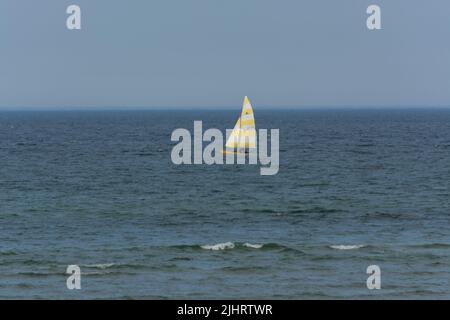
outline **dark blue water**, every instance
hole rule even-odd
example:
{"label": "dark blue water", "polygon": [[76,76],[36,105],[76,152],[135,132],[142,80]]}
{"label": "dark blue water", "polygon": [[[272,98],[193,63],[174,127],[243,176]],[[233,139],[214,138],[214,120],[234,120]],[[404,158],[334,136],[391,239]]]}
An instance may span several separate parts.
{"label": "dark blue water", "polygon": [[[384,110],[256,111],[257,128],[280,128],[280,172],[274,176],[260,176],[259,166],[213,165],[174,166],[171,162],[171,132],[177,128],[193,129],[193,120],[203,120],[203,127],[224,129],[233,127],[239,111],[29,112],[0,112],[0,298],[59,298],[78,299],[101,298],[399,298],[450,298],[450,110],[416,110]],[[82,269],[82,290],[67,290],[65,269],[74,263]],[[381,290],[368,290],[366,268],[373,263],[381,267]]]}

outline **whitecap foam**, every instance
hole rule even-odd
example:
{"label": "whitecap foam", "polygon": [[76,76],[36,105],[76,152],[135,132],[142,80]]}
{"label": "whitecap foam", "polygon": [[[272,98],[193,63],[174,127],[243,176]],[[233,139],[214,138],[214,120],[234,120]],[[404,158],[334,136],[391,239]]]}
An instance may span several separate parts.
{"label": "whitecap foam", "polygon": [[331,245],[330,248],[340,250],[350,250],[357,249],[365,247],[365,245]]}
{"label": "whitecap foam", "polygon": [[242,245],[249,248],[258,249],[259,249],[263,247],[263,245],[261,244],[257,244],[245,243]]}
{"label": "whitecap foam", "polygon": [[201,246],[202,249],[211,250],[218,250],[233,249],[235,246],[236,245],[232,242],[228,242],[224,243],[220,243],[212,245],[205,245]]}

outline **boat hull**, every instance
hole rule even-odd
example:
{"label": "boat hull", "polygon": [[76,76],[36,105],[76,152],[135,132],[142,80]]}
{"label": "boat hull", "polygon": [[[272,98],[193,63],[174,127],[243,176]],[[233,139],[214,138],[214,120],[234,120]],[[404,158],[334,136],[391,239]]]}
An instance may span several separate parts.
{"label": "boat hull", "polygon": [[225,150],[221,150],[221,153],[224,154],[249,154],[249,151],[248,150],[244,151],[233,151]]}

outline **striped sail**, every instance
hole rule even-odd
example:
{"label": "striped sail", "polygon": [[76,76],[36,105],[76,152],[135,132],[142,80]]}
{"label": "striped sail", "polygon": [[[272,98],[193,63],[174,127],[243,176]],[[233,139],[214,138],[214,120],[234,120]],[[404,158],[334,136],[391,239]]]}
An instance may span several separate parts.
{"label": "striped sail", "polygon": [[235,126],[225,145],[229,149],[247,149],[251,149],[256,148],[256,133],[254,115],[252,107],[250,102],[247,96],[244,99],[241,115],[237,121]]}

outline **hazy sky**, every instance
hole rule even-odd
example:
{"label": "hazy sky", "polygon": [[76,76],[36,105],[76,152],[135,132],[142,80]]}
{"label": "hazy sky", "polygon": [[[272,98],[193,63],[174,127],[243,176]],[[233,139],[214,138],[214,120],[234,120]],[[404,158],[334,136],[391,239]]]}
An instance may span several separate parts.
{"label": "hazy sky", "polygon": [[[149,0],[38,0],[0,0],[0,107],[96,107],[239,106],[244,95],[249,95],[254,105],[267,106],[450,106],[450,1],[446,0]],[[366,27],[366,10],[369,4],[378,4],[382,10],[382,31],[369,31]],[[82,8],[82,31],[66,30],[66,7],[75,3]]]}

